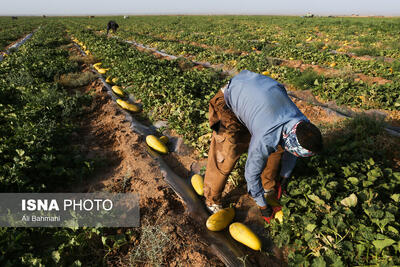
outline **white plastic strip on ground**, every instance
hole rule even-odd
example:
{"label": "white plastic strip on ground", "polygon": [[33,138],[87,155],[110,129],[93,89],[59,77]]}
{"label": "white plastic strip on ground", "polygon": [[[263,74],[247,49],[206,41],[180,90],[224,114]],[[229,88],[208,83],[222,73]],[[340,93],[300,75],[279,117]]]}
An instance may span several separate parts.
{"label": "white plastic strip on ground", "polygon": [[[39,27],[32,32],[26,35],[23,39],[18,42],[15,43],[7,49],[8,50],[4,53],[8,55],[11,54],[13,50],[17,49],[33,36],[33,34],[41,27]],[[0,62],[4,59],[4,55],[2,53],[0,56]]]}
{"label": "white plastic strip on ground", "polygon": [[[123,40],[127,43],[132,44],[136,46],[141,48],[150,50],[154,52],[163,56],[173,58],[171,59],[176,59],[179,57],[172,55],[170,55],[161,51],[158,51],[157,49],[150,47],[147,46],[143,44],[138,43],[134,41]],[[117,37],[113,37],[115,36],[111,37],[113,38],[120,39]]]}

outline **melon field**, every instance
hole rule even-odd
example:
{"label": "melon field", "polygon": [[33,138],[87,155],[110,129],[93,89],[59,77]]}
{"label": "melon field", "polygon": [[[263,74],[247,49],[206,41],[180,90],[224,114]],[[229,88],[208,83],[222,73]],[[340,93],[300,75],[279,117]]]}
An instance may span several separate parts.
{"label": "melon field", "polygon": [[[400,266],[400,18],[373,18],[328,17],[310,18],[274,16],[131,16],[126,19],[119,17],[38,17],[0,18],[0,193],[90,192],[139,193],[141,225],[136,228],[0,228],[0,266],[337,266]],[[324,151],[319,155],[298,160],[288,186],[288,195],[281,197],[283,221],[275,220],[270,224],[263,222],[255,203],[247,193],[244,171],[246,155],[242,156],[231,174],[223,195],[223,205],[235,207],[234,221],[246,224],[262,242],[261,250],[254,250],[232,239],[227,229],[213,235],[205,226],[204,211],[198,211],[205,199],[191,188],[190,177],[195,173],[204,175],[212,131],[208,124],[208,102],[231,78],[242,70],[248,70],[272,77],[284,85],[293,101],[310,121],[320,127],[324,140]],[[156,137],[167,136],[165,151],[157,154],[145,144],[149,128]],[[107,34],[107,23],[112,19],[119,24],[118,31]],[[30,33],[34,33],[17,48],[12,47]]]}

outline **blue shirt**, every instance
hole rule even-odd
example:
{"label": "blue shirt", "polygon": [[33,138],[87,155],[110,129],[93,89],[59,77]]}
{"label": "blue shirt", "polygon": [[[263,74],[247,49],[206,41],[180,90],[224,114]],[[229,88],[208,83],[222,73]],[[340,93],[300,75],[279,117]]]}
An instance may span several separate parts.
{"label": "blue shirt", "polygon": [[[299,120],[309,121],[291,100],[287,94],[286,90],[283,85],[273,79],[263,75],[244,70],[231,79],[229,86],[225,89],[224,96],[227,106],[234,112],[237,117],[247,128],[251,134],[251,139],[248,152],[248,156],[245,168],[245,176],[248,191],[259,206],[266,206],[263,189],[260,176],[266,165],[267,161],[269,155],[277,150],[278,145],[282,144],[282,133],[288,133]],[[296,156],[286,151],[282,154],[282,164],[280,176],[289,177],[296,163]]]}

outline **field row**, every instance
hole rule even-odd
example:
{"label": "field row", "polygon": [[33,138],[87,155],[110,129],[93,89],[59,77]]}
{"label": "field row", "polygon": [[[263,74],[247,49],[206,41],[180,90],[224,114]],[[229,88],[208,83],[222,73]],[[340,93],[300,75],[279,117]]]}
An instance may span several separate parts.
{"label": "field row", "polygon": [[[96,160],[85,158],[77,146],[73,144],[73,132],[78,129],[78,121],[84,107],[92,102],[90,96],[72,92],[70,88],[64,87],[62,77],[69,74],[79,78],[80,68],[78,61],[72,60],[69,49],[70,41],[65,38],[65,30],[61,25],[49,23],[34,34],[32,38],[16,51],[0,62],[0,152],[0,192],[56,192],[77,185],[91,173],[98,164]],[[61,228],[0,228],[0,266],[62,266],[101,265],[108,249],[104,244],[115,236],[116,228],[110,230],[81,228],[77,229]]]}
{"label": "field row", "polygon": [[85,44],[86,48],[97,58],[102,62],[102,67],[111,69],[107,72],[107,76],[118,77],[117,85],[123,85],[128,93],[133,93],[135,97],[141,100],[145,110],[152,109],[151,120],[167,119],[171,126],[195,146],[204,151],[195,141],[201,136],[209,132],[206,115],[208,108],[208,102],[219,89],[226,83],[227,79],[220,77],[219,73],[211,69],[202,70],[192,69],[187,69],[183,66],[185,62],[164,60],[159,60],[150,54],[139,51],[129,44],[121,42],[115,39],[108,39],[103,36],[99,36],[89,31],[81,31],[77,28],[72,28],[73,35]]}
{"label": "field row", "polygon": [[[214,62],[226,64],[235,63],[235,67],[238,71],[246,69],[265,74],[279,81],[284,84],[301,90],[305,90],[309,89],[321,99],[326,101],[335,100],[338,105],[345,105],[354,106],[366,109],[375,108],[380,108],[392,110],[400,110],[400,97],[398,90],[400,83],[398,76],[400,72],[393,73],[392,69],[389,66],[386,78],[367,76],[359,72],[355,72],[349,69],[343,70],[332,68],[321,68],[320,66],[309,64],[304,64],[298,61],[284,60],[271,57],[268,55],[253,53],[254,54],[236,57],[227,61],[220,61]],[[168,53],[182,55],[182,52],[176,51],[171,51],[167,50]],[[205,51],[215,58],[215,54],[209,49]],[[197,57],[184,57],[193,60],[202,60]],[[161,49],[157,45],[156,48]],[[370,62],[368,66],[371,67]]]}
{"label": "field row", "polygon": [[[384,55],[399,58],[399,38],[397,31],[400,19],[352,18],[314,19],[310,20],[294,17],[250,16],[215,16],[211,17],[201,16],[169,16],[159,17],[147,16],[143,17],[131,17],[128,21],[120,18],[97,18],[90,20],[89,24],[105,30],[105,20],[114,19],[121,25],[121,32],[128,34],[132,32],[140,35],[157,37],[163,40],[175,41],[179,40],[237,51],[251,52],[255,49],[260,50],[267,44],[274,44],[285,45],[288,41],[292,44],[306,43],[323,43],[326,50],[331,49],[337,49],[344,52],[346,46],[349,52],[351,48],[364,47],[377,47]],[[78,17],[75,21],[80,22],[88,19]]]}
{"label": "field row", "polygon": [[[339,105],[346,105],[364,108],[364,109],[377,108],[392,110],[400,110],[400,96],[398,88],[400,87],[400,61],[387,62],[376,60],[358,60],[343,54],[334,54],[317,50],[308,50],[306,41],[303,47],[296,46],[298,57],[302,57],[300,61],[292,57],[275,58],[282,56],[268,49],[247,52],[243,51],[226,53],[226,50],[216,49],[200,44],[193,45],[185,43],[180,40],[164,40],[158,37],[151,37],[152,32],[146,30],[147,34],[137,33],[136,19],[130,27],[135,27],[135,30],[129,30],[129,23],[123,22],[126,28],[118,31],[117,36],[123,39],[131,39],[174,55],[180,55],[191,60],[202,61],[208,61],[215,64],[223,64],[228,68],[233,67],[239,70],[246,69],[261,73],[263,72],[285,84],[301,90],[308,89],[325,101],[336,100]],[[90,21],[88,27],[101,34],[105,21],[99,20]],[[283,43],[290,47],[294,47],[290,39]],[[158,30],[161,27],[153,27]],[[231,40],[246,38],[242,37]],[[209,38],[214,38],[212,34]],[[320,61],[318,57],[324,60]]]}
{"label": "field row", "polygon": [[43,20],[38,18],[34,18],[24,17],[20,18],[17,20],[13,20],[8,17],[0,17],[0,52],[5,50],[6,47],[20,38],[27,34],[31,32],[42,24]]}
{"label": "field row", "polygon": [[[381,125],[366,118],[358,118],[325,129],[327,140],[325,153],[308,160],[300,160],[289,187],[291,195],[283,199],[285,219],[284,224],[274,223],[268,227],[276,242],[281,246],[288,246],[292,248],[288,261],[294,266],[314,264],[335,264],[339,266],[350,264],[373,264],[398,263],[400,249],[398,211],[400,180],[400,173],[393,170],[391,161],[381,159],[387,158],[388,148],[376,151],[375,147],[383,141],[393,145],[394,141],[383,134]],[[127,44],[112,38],[107,38],[69,24],[70,33],[82,43],[82,47],[98,58],[104,68],[109,68],[105,76],[118,77],[118,85],[122,86],[126,92],[131,93],[143,103],[145,113],[150,113],[153,119],[168,120],[172,129],[181,134],[202,152],[207,152],[208,139],[203,146],[199,146],[204,134],[209,132],[206,115],[208,101],[225,81],[215,72],[209,69],[200,70],[191,68],[183,70],[179,60],[158,59]],[[245,158],[241,158],[237,172],[243,172]]]}
{"label": "field row", "polygon": [[[338,42],[344,46],[355,47],[354,40],[342,40],[349,37],[349,28],[361,41],[366,48],[375,47],[382,52],[397,58],[393,53],[398,53],[398,38],[396,30],[400,20],[367,21],[351,19],[336,19],[319,21],[296,18],[253,17],[213,18],[211,24],[209,18],[203,17],[164,17],[156,19],[152,17],[135,17],[128,21],[120,20],[121,28],[117,35],[127,39],[131,38],[148,45],[168,50],[174,54],[191,55],[200,60],[206,60],[212,63],[221,63],[221,60],[234,65],[240,55],[244,56],[253,53],[261,53],[266,56],[288,59],[301,60],[308,64],[312,63],[327,67],[335,63],[337,67],[350,66],[357,72],[365,72],[370,71],[365,67],[372,62],[363,62],[339,53],[346,51],[342,47],[329,46],[329,42]],[[106,21],[103,17],[85,23],[95,30],[104,30]],[[391,76],[382,69],[381,73],[370,73],[374,75]],[[371,43],[375,40],[377,42],[389,42],[391,46]],[[387,69],[392,65],[386,63]],[[332,51],[340,52],[333,55]],[[360,51],[357,55],[364,55]],[[211,54],[208,50],[213,50]],[[372,66],[374,72],[376,68]]]}

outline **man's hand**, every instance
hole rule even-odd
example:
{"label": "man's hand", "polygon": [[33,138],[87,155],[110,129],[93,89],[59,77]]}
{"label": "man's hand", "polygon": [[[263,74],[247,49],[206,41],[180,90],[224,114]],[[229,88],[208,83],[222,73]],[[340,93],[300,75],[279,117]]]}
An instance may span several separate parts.
{"label": "man's hand", "polygon": [[289,177],[282,177],[281,180],[281,190],[283,195],[288,195],[287,190],[287,185],[289,181]]}
{"label": "man's hand", "polygon": [[270,205],[266,205],[268,206],[259,207],[261,213],[263,218],[264,218],[265,222],[266,220],[269,225],[270,222],[272,218],[273,220],[274,215],[274,211]]}
{"label": "man's hand", "polygon": [[280,199],[282,195],[287,195],[287,185],[289,178],[287,177],[281,177],[281,181],[276,182],[275,189],[277,194],[277,198],[278,200]]}

